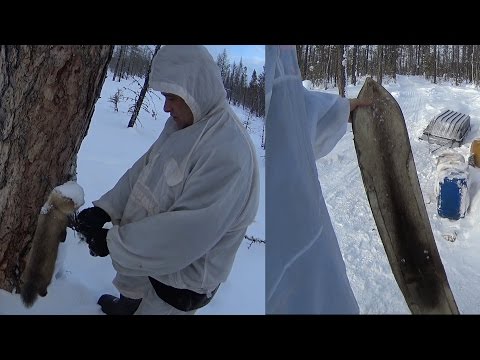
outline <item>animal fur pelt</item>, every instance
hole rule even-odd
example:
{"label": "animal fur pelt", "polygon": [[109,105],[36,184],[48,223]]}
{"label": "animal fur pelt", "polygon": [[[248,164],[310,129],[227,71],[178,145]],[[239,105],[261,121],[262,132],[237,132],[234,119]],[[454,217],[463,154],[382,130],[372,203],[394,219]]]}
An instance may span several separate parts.
{"label": "animal fur pelt", "polygon": [[31,307],[36,300],[38,295],[43,297],[47,295],[47,289],[53,276],[60,242],[64,242],[66,238],[66,230],[68,222],[68,216],[73,214],[78,208],[72,199],[66,197],[55,188],[52,191],[47,201],[42,208],[39,217],[31,248],[25,269],[22,276],[21,299],[26,307]]}

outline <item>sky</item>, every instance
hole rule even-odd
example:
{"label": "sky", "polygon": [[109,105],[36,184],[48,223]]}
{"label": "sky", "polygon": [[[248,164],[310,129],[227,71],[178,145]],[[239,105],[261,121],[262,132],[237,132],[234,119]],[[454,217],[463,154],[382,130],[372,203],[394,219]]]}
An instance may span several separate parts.
{"label": "sky", "polygon": [[225,48],[229,59],[232,65],[234,61],[237,65],[242,58],[243,65],[247,67],[247,72],[250,79],[252,73],[254,68],[256,70],[257,76],[262,73],[265,62],[265,45],[206,45],[207,49],[209,50],[213,57],[216,62],[216,60],[218,55],[222,53]]}
{"label": "sky", "polygon": [[[404,115],[419,180],[435,240],[452,291],[461,314],[480,314],[480,228],[479,224],[480,204],[480,169],[468,166],[468,191],[465,196],[469,199],[470,205],[464,218],[455,221],[440,217],[437,210],[437,197],[435,193],[435,186],[438,173],[436,162],[438,156],[448,150],[419,139],[430,121],[444,110],[448,109],[470,115],[471,128],[462,146],[451,150],[467,159],[470,152],[470,145],[475,138],[480,138],[480,91],[472,85],[455,86],[447,81],[436,85],[421,77],[397,75],[397,81],[384,81],[383,85],[397,101]],[[410,314],[409,310],[393,275],[373,218],[361,177],[354,146],[352,129],[350,123],[346,133],[329,154],[316,162],[321,186],[342,253],[350,283],[362,314]],[[356,97],[365,79],[360,79],[356,86],[347,85],[347,98]],[[326,91],[338,94],[338,90],[334,88]]]}
{"label": "sky", "polygon": [[[102,89],[101,96],[97,101],[88,134],[84,139],[78,154],[77,175],[77,183],[84,191],[84,204],[79,210],[92,206],[92,202],[112,188],[123,174],[154,142],[162,130],[169,115],[163,111],[164,97],[158,92],[152,91],[143,104],[150,103],[149,108],[158,114],[156,119],[142,109],[135,128],[127,128],[130,116],[127,111],[131,103],[125,100],[119,103],[119,112],[114,112],[113,104],[109,100],[118,89],[122,90],[124,95],[132,95],[123,87],[134,89],[135,84],[131,80],[113,81],[109,72]],[[118,292],[111,282],[115,275],[109,255],[103,258],[90,256],[88,246],[71,229],[67,229],[67,240],[60,245],[55,272],[46,297],[39,297],[31,308],[25,308],[18,294],[12,294],[0,288],[0,314],[87,315],[104,315],[97,303],[98,298],[106,293],[118,296]],[[220,287],[212,301],[205,307],[198,310],[197,315],[220,315],[239,314],[257,315],[265,313],[265,243],[244,240],[239,249],[229,277]],[[248,120],[249,124],[248,131],[256,148],[260,172],[260,204],[256,218],[247,230],[247,236],[265,240],[264,151],[261,147],[263,119],[251,117],[240,108],[233,107],[242,122]]]}

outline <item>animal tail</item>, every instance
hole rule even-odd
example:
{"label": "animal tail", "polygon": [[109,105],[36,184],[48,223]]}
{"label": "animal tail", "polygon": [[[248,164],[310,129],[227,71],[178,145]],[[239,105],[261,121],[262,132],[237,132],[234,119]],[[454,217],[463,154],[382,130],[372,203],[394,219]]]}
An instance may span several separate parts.
{"label": "animal tail", "polygon": [[38,296],[38,290],[36,284],[35,286],[35,282],[30,280],[24,283],[21,290],[21,298],[24,305],[28,308],[30,308],[35,302]]}
{"label": "animal tail", "polygon": [[30,264],[30,267],[26,271],[20,293],[22,301],[27,308],[29,308],[34,304],[37,299],[38,295],[44,298],[47,294],[46,284],[49,283],[48,279],[42,279],[43,276],[45,276],[41,270]]}

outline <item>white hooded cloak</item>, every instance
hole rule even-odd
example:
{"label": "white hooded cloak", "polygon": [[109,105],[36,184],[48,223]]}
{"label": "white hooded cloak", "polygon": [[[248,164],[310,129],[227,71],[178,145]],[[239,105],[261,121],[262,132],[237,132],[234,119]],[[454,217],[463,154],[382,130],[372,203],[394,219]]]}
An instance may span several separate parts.
{"label": "white hooded cloak", "polygon": [[266,313],[271,314],[357,314],[359,310],[347,276],[344,262],[322,194],[315,161],[328,153],[345,133],[349,114],[349,100],[333,95],[308,90],[303,87],[294,46],[266,46],[266,103],[267,107],[266,132]]}
{"label": "white hooded cloak", "polygon": [[255,151],[249,135],[228,104],[219,69],[204,46],[163,46],[154,58],[150,75],[150,86],[155,90],[180,96],[190,108],[194,117],[194,124],[179,130],[172,117],[168,118],[164,130],[146,153],[123,175],[115,186],[98,200],[93,203],[111,215],[113,226],[107,234],[107,243],[113,265],[117,272],[115,284],[121,293],[128,297],[141,298],[149,285],[147,276],[151,276],[161,282],[176,288],[208,294],[226,280],[231,270],[236,253],[244,237],[247,228],[254,220],[257,212],[259,199],[259,175]]}

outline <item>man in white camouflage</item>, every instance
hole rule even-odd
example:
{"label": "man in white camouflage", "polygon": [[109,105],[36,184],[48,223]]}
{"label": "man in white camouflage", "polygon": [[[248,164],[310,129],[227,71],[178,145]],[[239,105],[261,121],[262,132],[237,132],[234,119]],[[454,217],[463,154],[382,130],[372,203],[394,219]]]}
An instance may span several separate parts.
{"label": "man in white camouflage", "polygon": [[[93,203],[94,207],[83,210],[78,217],[80,231],[85,234],[92,255],[105,256],[109,254],[117,274],[113,282],[120,293],[120,297],[104,294],[98,302],[106,314],[192,314],[210,301],[222,282],[226,280],[231,270],[235,256],[249,225],[253,222],[257,212],[259,199],[259,173],[254,147],[248,134],[228,104],[219,68],[204,46],[163,46],[154,58],[150,75],[150,86],[165,96],[164,110],[170,114],[163,131],[148,151],[124,174],[113,188]],[[103,225],[110,220],[114,226],[110,229],[103,229]]]}

